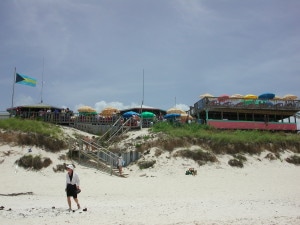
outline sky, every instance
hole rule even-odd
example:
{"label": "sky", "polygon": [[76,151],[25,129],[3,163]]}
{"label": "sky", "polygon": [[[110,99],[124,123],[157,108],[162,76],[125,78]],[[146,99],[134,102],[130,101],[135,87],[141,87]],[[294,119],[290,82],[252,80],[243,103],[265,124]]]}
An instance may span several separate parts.
{"label": "sky", "polygon": [[[0,0],[0,112],[12,106],[43,103],[59,107],[67,107],[74,111],[83,105],[91,106],[99,112],[104,108],[110,106],[124,109],[139,106],[143,103],[145,107],[152,107],[166,110],[175,107],[187,110],[197,102],[201,94],[209,93],[215,96],[238,94],[253,94],[258,95],[268,92],[281,96],[288,94],[300,95],[300,0],[180,0],[47,0]],[[37,87],[14,84],[15,67],[17,72],[37,79]]]}

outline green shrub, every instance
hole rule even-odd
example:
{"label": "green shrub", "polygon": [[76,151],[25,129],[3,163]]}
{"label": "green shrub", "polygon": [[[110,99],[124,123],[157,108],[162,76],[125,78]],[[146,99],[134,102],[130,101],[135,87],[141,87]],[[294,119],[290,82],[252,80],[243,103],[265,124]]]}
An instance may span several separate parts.
{"label": "green shrub", "polygon": [[229,165],[233,167],[238,167],[242,168],[243,166],[243,162],[237,159],[230,159],[228,162]]}
{"label": "green shrub", "polygon": [[287,158],[286,160],[289,164],[290,163],[297,165],[300,165],[300,157],[296,155],[294,155],[292,156]]}
{"label": "green shrub", "polygon": [[67,142],[63,136],[63,131],[59,127],[52,124],[34,120],[28,120],[13,118],[10,119],[0,120],[0,128],[7,130],[0,133],[0,140],[6,143],[11,143],[13,142],[20,145],[35,146],[43,148],[47,151],[56,152],[67,148]]}
{"label": "green shrub", "polygon": [[211,152],[207,152],[200,149],[195,151],[189,150],[181,150],[176,153],[175,156],[181,156],[183,157],[192,159],[196,161],[212,162],[216,162],[218,161],[216,156]]}
{"label": "green shrub", "polygon": [[53,124],[35,120],[30,120],[15,118],[8,118],[10,119],[0,120],[0,128],[7,130],[24,132],[41,134],[60,139],[63,133],[63,132],[59,127]]}
{"label": "green shrub", "polygon": [[149,161],[139,161],[138,164],[139,168],[142,169],[146,169],[152,167],[156,162],[156,160],[151,160]]}
{"label": "green shrub", "polygon": [[[153,132],[162,132],[168,136],[171,140],[182,139],[188,139],[193,141],[191,142],[212,150],[215,154],[236,154],[242,152],[252,154],[260,154],[263,150],[268,150],[276,154],[284,149],[289,149],[296,153],[300,153],[300,137],[296,134],[290,134],[279,132],[252,130],[218,130],[206,125],[202,125],[194,123],[190,124],[185,124],[179,127],[166,122],[161,122],[156,124],[151,128]],[[167,145],[169,151],[174,148],[171,144]],[[169,143],[165,139],[164,142]],[[181,147],[182,145],[175,147]]]}
{"label": "green shrub", "polygon": [[22,145],[33,146],[35,145],[36,146],[41,148],[45,148],[46,151],[57,152],[63,149],[65,149],[67,148],[67,144],[64,140],[56,139],[52,137],[46,136],[42,134],[28,133],[19,133],[18,136],[18,144]]}
{"label": "green shrub", "polygon": [[43,168],[44,167],[48,167],[52,162],[50,158],[44,158],[42,159],[40,155],[32,156],[34,155],[28,154],[30,155],[25,155],[18,160],[16,162],[17,165],[22,167],[26,169],[31,168],[35,170],[39,170]]}
{"label": "green shrub", "polygon": [[236,154],[232,156],[234,157],[234,158],[242,162],[248,161],[246,160],[248,159],[244,156],[240,154]]}
{"label": "green shrub", "polygon": [[[66,169],[67,164],[65,163],[57,165],[56,164],[56,168],[54,167],[53,166],[53,171],[56,172],[64,172]],[[75,167],[74,164],[73,166]]]}

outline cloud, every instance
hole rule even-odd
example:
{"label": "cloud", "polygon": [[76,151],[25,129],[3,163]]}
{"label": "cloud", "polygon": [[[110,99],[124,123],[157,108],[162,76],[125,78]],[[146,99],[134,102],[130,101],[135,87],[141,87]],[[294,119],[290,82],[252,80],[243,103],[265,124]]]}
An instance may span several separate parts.
{"label": "cloud", "polygon": [[300,46],[299,42],[300,34],[298,23],[300,17],[298,11],[299,1],[291,1],[284,3],[278,0],[266,1],[192,1],[178,0],[161,2],[132,0],[126,1],[87,1],[53,0],[40,1],[30,0],[26,1],[0,1],[0,40],[2,44],[0,48],[1,72],[0,93],[3,98],[0,105],[2,111],[11,105],[11,92],[14,66],[21,73],[27,74],[38,79],[37,89],[16,88],[15,93],[15,102],[28,102],[20,96],[27,96],[34,103],[40,102],[41,81],[44,74],[44,102],[52,105],[65,106],[74,109],[81,104],[95,106],[100,102],[99,110],[106,104],[119,103],[120,107],[130,106],[134,103],[141,104],[143,96],[142,89],[142,75],[144,69],[145,74],[144,91],[144,104],[165,110],[174,106],[174,97],[178,98],[176,103],[189,106],[198,101],[199,94],[208,92],[215,95],[240,93],[245,94],[260,94],[266,91],[272,91],[279,95],[290,93],[300,96],[298,85],[300,81],[298,61]]}

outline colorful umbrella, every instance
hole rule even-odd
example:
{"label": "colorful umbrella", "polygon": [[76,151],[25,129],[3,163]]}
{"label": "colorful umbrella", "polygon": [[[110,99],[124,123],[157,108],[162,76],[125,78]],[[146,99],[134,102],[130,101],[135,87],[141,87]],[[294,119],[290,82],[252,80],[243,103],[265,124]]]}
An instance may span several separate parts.
{"label": "colorful umbrella", "polygon": [[259,94],[258,99],[262,99],[266,100],[273,99],[275,96],[275,94],[271,93],[264,93],[260,95]]}
{"label": "colorful umbrella", "polygon": [[186,113],[182,114],[180,114],[181,119],[186,120],[187,119],[191,120],[194,118],[192,116]]}
{"label": "colorful umbrella", "polygon": [[225,94],[224,94],[220,96],[219,95],[218,100],[219,102],[223,102],[229,99],[230,98],[229,95]]}
{"label": "colorful umbrella", "polygon": [[167,110],[167,114],[175,114],[173,113],[177,114],[181,114],[185,113],[185,111],[181,109],[175,108],[171,108]]}
{"label": "colorful umbrella", "polygon": [[214,96],[208,93],[204,93],[206,94],[203,94],[199,96],[201,99],[207,97],[214,97]]}
{"label": "colorful umbrella", "polygon": [[151,118],[155,117],[155,114],[154,113],[145,111],[146,112],[142,112],[141,115],[141,117],[146,119],[147,118]]}
{"label": "colorful umbrella", "polygon": [[166,119],[180,118],[181,116],[181,114],[175,113],[169,113],[171,114],[167,114],[163,117]]}
{"label": "colorful umbrella", "polygon": [[133,116],[140,116],[140,114],[136,112],[132,111],[127,111],[129,112],[125,112],[123,115],[123,117],[128,118],[132,117]]}
{"label": "colorful umbrella", "polygon": [[278,96],[276,96],[272,99],[277,100],[282,100],[282,97]]}
{"label": "colorful umbrella", "polygon": [[284,96],[283,99],[284,100],[296,100],[298,97],[296,95],[290,94],[288,94]]}
{"label": "colorful umbrella", "polygon": [[229,97],[231,98],[238,98],[236,99],[240,98],[243,98],[244,96],[240,94],[234,94]]}
{"label": "colorful umbrella", "polygon": [[112,116],[118,113],[120,113],[120,112],[117,108],[111,107],[107,107],[103,109],[100,114],[101,116],[105,116],[107,117]]}
{"label": "colorful umbrella", "polygon": [[78,111],[78,112],[85,113],[91,113],[94,112],[92,113],[96,112],[96,110],[89,106],[83,106],[79,108]]}
{"label": "colorful umbrella", "polygon": [[256,95],[252,94],[248,94],[244,96],[244,99],[256,99],[259,97]]}

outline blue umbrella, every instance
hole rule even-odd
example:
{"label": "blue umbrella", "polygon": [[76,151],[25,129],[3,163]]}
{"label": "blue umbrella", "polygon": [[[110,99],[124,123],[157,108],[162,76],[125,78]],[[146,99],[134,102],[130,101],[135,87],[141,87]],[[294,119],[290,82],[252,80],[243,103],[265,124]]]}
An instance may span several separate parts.
{"label": "blue umbrella", "polygon": [[139,116],[139,113],[132,111],[127,111],[129,112],[125,112],[123,115],[123,117],[127,118],[131,117],[135,115]]}
{"label": "blue umbrella", "polygon": [[166,119],[171,119],[176,118],[181,116],[181,114],[171,113],[172,114],[167,114],[163,117]]}
{"label": "blue umbrella", "polygon": [[267,99],[273,99],[275,96],[275,94],[271,93],[265,93],[258,96],[259,99],[269,100]]}

